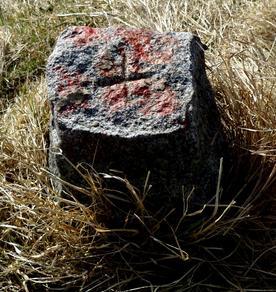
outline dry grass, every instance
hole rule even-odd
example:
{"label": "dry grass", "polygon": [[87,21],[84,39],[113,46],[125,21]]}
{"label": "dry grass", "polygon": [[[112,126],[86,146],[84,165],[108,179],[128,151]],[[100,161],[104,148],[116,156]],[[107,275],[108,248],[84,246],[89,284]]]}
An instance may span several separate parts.
{"label": "dry grass", "polygon": [[[276,26],[276,5],[271,1],[229,0],[225,1],[129,0],[67,1],[47,0],[2,0],[0,6],[0,107],[1,111],[0,136],[0,291],[42,291],[55,288],[84,291],[274,291],[276,280],[276,218],[275,214],[276,174],[275,160],[276,152],[275,44]],[[91,199],[91,206],[87,207],[75,200],[65,202],[65,207],[61,207],[60,201],[47,171],[47,137],[49,112],[44,74],[45,62],[60,31],[70,24],[86,24],[94,26],[121,25],[151,28],[160,31],[191,31],[199,35],[209,47],[206,56],[209,77],[212,82],[227,136],[230,142],[233,159],[230,166],[225,165],[224,176],[214,200],[195,213],[190,213],[185,200],[182,212],[174,210],[166,216],[145,211],[141,194],[126,181],[119,181],[125,188],[125,194],[107,191],[102,186],[102,179],[92,170],[87,167],[79,168],[88,185],[80,190]],[[120,211],[114,204],[118,198],[125,200],[126,209]],[[121,218],[115,225],[112,215]]]}

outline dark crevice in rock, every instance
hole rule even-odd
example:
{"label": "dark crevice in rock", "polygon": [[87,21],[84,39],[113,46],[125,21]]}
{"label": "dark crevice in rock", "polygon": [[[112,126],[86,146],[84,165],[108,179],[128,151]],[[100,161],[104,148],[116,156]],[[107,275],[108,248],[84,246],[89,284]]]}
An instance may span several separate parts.
{"label": "dark crevice in rock", "polygon": [[127,78],[123,76],[115,76],[111,78],[109,77],[105,77],[97,78],[95,82],[95,85],[99,87],[108,87],[113,85],[120,84],[128,82],[141,80],[144,79],[150,78],[155,75],[156,75],[156,72],[146,72],[144,73],[138,73],[132,74]]}

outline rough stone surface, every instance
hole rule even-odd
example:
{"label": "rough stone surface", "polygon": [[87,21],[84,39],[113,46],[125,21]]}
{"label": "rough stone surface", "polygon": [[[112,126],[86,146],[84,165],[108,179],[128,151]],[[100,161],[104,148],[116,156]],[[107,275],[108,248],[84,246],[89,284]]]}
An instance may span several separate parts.
{"label": "rough stone surface", "polygon": [[[71,182],[79,182],[76,173],[64,158],[64,156],[75,164],[82,162],[90,163],[98,172],[110,173],[110,168],[122,171],[134,185],[142,189],[148,172],[150,170],[151,197],[163,197],[168,201],[176,198],[182,198],[183,185],[187,191],[195,184],[196,202],[200,203],[213,196],[218,172],[222,141],[218,116],[208,80],[206,79],[203,46],[198,38],[190,33],[180,32],[159,33],[141,29],[109,28],[96,29],[88,27],[70,27],[61,34],[49,59],[47,67],[48,89],[52,112],[49,164],[54,173]],[[63,155],[58,154],[57,149],[61,149]]]}

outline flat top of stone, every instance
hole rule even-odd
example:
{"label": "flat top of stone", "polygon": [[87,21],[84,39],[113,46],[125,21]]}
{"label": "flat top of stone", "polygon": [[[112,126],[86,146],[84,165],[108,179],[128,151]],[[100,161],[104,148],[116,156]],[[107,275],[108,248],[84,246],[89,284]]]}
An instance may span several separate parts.
{"label": "flat top of stone", "polygon": [[59,38],[52,54],[49,58],[47,69],[49,96],[54,108],[54,118],[69,129],[76,129],[126,137],[166,133],[187,126],[186,115],[195,92],[194,72],[195,72],[194,52],[201,50],[197,37],[190,33],[178,32],[159,33],[141,29],[111,28],[93,28],[85,27],[71,27],[64,31]]}

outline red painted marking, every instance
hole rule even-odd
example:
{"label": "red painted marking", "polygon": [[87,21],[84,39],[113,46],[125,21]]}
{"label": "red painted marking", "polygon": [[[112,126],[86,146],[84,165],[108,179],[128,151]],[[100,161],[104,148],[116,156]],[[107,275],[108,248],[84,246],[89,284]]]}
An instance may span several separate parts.
{"label": "red painted marking", "polygon": [[70,103],[70,102],[62,107],[58,112],[58,116],[68,116],[76,111],[80,109],[86,109],[90,108],[90,106],[88,102],[88,99],[84,99],[81,103]]}
{"label": "red painted marking", "polygon": [[78,46],[82,46],[87,44],[91,42],[95,37],[99,37],[98,30],[87,26],[78,26],[80,27],[76,27],[73,32],[73,40],[74,44]]}
{"label": "red painted marking", "polygon": [[[141,71],[141,63],[158,64],[166,64],[170,62],[173,55],[173,49],[176,45],[177,41],[174,37],[167,35],[166,36],[142,29],[133,29],[117,28],[112,35],[111,35],[103,31],[101,35],[99,30],[97,33],[97,40],[105,40],[105,42],[112,42],[112,37],[120,37],[125,45],[118,48],[118,52],[122,59],[122,63],[118,66],[118,64],[114,64],[115,58],[108,52],[103,52],[98,56],[99,60],[97,67],[100,71],[100,74],[107,77],[112,77],[113,71],[115,75],[122,73],[122,66],[124,66],[130,71],[128,72],[136,73]],[[105,66],[106,62],[110,65],[111,69],[101,68],[101,67]]]}
{"label": "red painted marking", "polygon": [[69,116],[75,111],[75,107],[71,105],[68,105],[64,107],[61,109],[63,110],[58,112],[58,116]]}
{"label": "red painted marking", "polygon": [[82,101],[82,103],[78,105],[78,108],[86,109],[90,108],[90,106],[88,102],[88,99],[84,99],[86,100]]}
{"label": "red painted marking", "polygon": [[147,62],[153,64],[159,64],[166,63],[170,62],[173,55],[172,48],[177,44],[177,40],[173,37],[168,35],[164,36],[142,29],[131,29],[117,28],[117,34],[122,37],[122,38],[126,44],[129,44],[132,51],[131,59],[130,61],[136,66],[136,70],[139,69],[139,62],[142,61]]}
{"label": "red painted marking", "polygon": [[84,86],[82,85],[85,83],[90,83],[89,79],[78,72],[68,73],[64,67],[58,66],[53,69],[57,72],[59,76],[58,80],[57,91],[61,96],[65,96],[72,92],[76,91],[77,90],[82,90]]}
{"label": "red painted marking", "polygon": [[[84,26],[75,28],[72,35],[72,40],[76,46],[81,46],[86,45],[94,41],[99,42],[112,42],[112,36],[121,37],[125,45],[118,48],[121,59],[119,64],[115,63],[115,57],[108,51],[104,51],[98,55],[99,61],[95,68],[99,70],[99,75],[111,78],[115,76],[125,77],[126,71],[134,73],[140,72],[144,69],[143,62],[150,65],[157,64],[166,64],[172,61],[173,51],[177,44],[177,40],[173,37],[169,35],[161,35],[142,29],[132,29],[116,28],[113,35],[101,29],[95,29]],[[155,82],[150,86],[143,80],[127,82],[113,85],[109,87],[102,88],[102,92],[100,97],[111,112],[125,109],[129,107],[136,107],[139,112],[148,115],[156,114],[163,116],[171,114],[177,109],[178,103],[175,92],[167,84],[165,87],[163,79]],[[60,80],[56,90],[60,95],[65,97],[71,92],[75,92],[84,88],[83,82],[89,82],[89,80],[78,72],[68,73],[65,68],[57,65],[56,70]],[[64,110],[64,114],[69,114],[78,108],[88,108],[88,102],[77,105],[68,105]],[[159,89],[160,83],[165,88]]]}
{"label": "red painted marking", "polygon": [[120,29],[117,29],[117,34],[122,37],[123,41],[130,46],[131,52],[130,59],[127,65],[132,65],[133,72],[138,72],[140,68],[139,63],[141,61],[149,61],[149,52],[152,50],[150,42],[154,33],[140,29],[128,30],[122,28],[118,28]]}
{"label": "red painted marking", "polygon": [[108,90],[103,94],[102,98],[106,105],[108,105],[112,111],[116,111],[122,108],[125,108],[125,105],[127,101],[128,91],[127,85],[125,84],[115,84],[106,89]]}
{"label": "red painted marking", "polygon": [[149,86],[145,85],[145,81],[140,80],[122,84],[117,84],[105,89],[102,95],[103,101],[109,108],[109,112],[117,111],[125,109],[129,107],[134,107],[138,104],[138,108],[137,110],[145,115],[149,115],[156,114],[163,116],[171,114],[177,109],[178,103],[175,92],[169,87],[167,87],[161,92],[153,92]]}
{"label": "red painted marking", "polygon": [[[71,93],[78,92],[76,91],[82,92],[84,88],[83,83],[88,82],[89,82],[88,78],[80,74],[79,72],[69,73],[68,72],[64,67],[60,66],[56,66],[54,69],[58,75],[58,82],[56,90],[58,94],[66,99],[69,94]],[[71,114],[78,109],[82,108],[83,109],[89,108],[88,98],[79,103],[75,103],[68,101],[68,104],[63,106],[59,111],[58,115],[63,116],[67,116]]]}
{"label": "red painted marking", "polygon": [[[142,29],[130,29],[118,28],[114,34],[122,37],[123,41],[126,45],[126,47],[120,47],[118,51],[122,58],[122,63],[119,67],[114,65],[114,60],[107,61],[103,53],[99,62],[99,68],[108,61],[112,69],[100,69],[100,75],[107,77],[111,77],[115,75],[123,76],[122,67],[124,67],[133,73],[141,72],[141,62],[145,62],[151,64],[165,64],[170,62],[173,54],[173,48],[176,44],[176,39],[169,35],[165,36],[154,34],[153,32]],[[109,105],[112,105],[109,110],[121,110],[125,107],[138,104],[142,113],[146,115],[156,113],[160,115],[168,115],[176,110],[177,102],[176,96],[172,89],[168,87],[161,93],[155,93],[147,86],[143,82],[132,81],[131,83],[127,83],[127,87],[121,85],[117,87],[118,93],[115,93],[116,87],[113,86],[112,92],[106,91],[103,96],[103,100]],[[130,51],[128,51],[127,46],[129,46]],[[117,107],[115,104],[117,99]]]}
{"label": "red painted marking", "polygon": [[141,109],[141,112],[146,115],[151,115],[156,113],[157,114],[163,116],[171,114],[176,110],[178,103],[175,92],[169,87],[166,87],[164,91],[163,92],[153,93],[151,97],[151,99],[149,103],[145,105],[145,107]]}
{"label": "red painted marking", "polygon": [[147,98],[149,97],[151,93],[149,87],[147,86],[142,85],[138,84],[133,83],[132,85],[134,84],[134,88],[133,86],[131,93],[133,95],[141,96]]}

